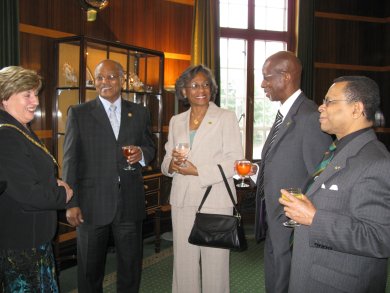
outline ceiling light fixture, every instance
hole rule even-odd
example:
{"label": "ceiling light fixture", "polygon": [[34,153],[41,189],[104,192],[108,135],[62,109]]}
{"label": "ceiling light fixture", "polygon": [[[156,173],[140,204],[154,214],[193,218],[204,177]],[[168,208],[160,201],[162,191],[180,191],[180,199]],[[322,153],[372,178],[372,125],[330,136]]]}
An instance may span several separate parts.
{"label": "ceiling light fixture", "polygon": [[87,11],[87,21],[89,21],[91,22],[96,20],[96,16],[98,11],[103,9],[108,6],[109,2],[108,0],[79,0],[82,8]]}

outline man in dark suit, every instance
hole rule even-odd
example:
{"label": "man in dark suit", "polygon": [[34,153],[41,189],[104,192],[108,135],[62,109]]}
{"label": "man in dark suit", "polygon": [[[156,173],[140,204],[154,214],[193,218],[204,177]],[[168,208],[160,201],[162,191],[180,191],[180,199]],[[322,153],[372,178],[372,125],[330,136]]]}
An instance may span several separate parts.
{"label": "man in dark suit", "polygon": [[[331,137],[321,131],[318,119],[319,115],[316,104],[307,98],[300,89],[301,74],[302,68],[299,59],[291,52],[281,51],[269,57],[263,65],[263,80],[261,85],[270,101],[279,101],[281,105],[279,111],[284,118],[273,126],[263,148],[259,175],[257,179],[256,216],[260,214],[258,203],[261,197],[265,196],[266,210],[266,219],[268,227],[265,243],[264,257],[265,263],[265,281],[266,291],[270,293],[287,293],[290,271],[291,253],[290,240],[293,229],[284,227],[282,223],[287,220],[284,214],[282,206],[278,202],[281,188],[296,187],[301,187],[304,183],[309,174],[311,174],[322,157],[322,155],[331,142]],[[259,241],[258,221],[255,222],[256,237]],[[279,129],[275,137],[275,128]]]}
{"label": "man in dark suit", "polygon": [[387,266],[390,250],[390,155],[384,145],[378,140],[372,127],[375,115],[380,103],[379,88],[373,80],[363,76],[346,76],[336,79],[326,95],[323,104],[319,107],[321,128],[325,132],[336,135],[335,148],[328,164],[318,176],[313,178],[303,199],[297,199],[283,192],[289,200],[279,200],[285,207],[286,215],[302,225],[295,229],[294,245],[289,292],[294,293],[316,292],[321,293],[336,292],[371,293],[385,293],[387,277]]}
{"label": "man in dark suit", "polygon": [[7,186],[7,182],[5,181],[0,181],[0,195],[6,190]]}
{"label": "man in dark suit", "polygon": [[[141,168],[153,159],[155,150],[152,138],[149,113],[146,108],[122,99],[121,94],[121,87],[124,81],[124,74],[121,64],[111,60],[104,60],[98,64],[95,70],[95,86],[99,95],[95,100],[70,108],[68,116],[64,146],[63,176],[74,190],[74,199],[68,206],[66,215],[70,224],[77,227],[78,286],[79,292],[102,292],[106,251],[111,230],[115,243],[117,258],[117,292],[138,292],[142,267],[142,221],[145,216],[145,205],[143,181]],[[136,170],[131,171],[123,169],[127,164],[126,159],[122,153],[121,146],[133,145],[131,154],[127,159]]]}

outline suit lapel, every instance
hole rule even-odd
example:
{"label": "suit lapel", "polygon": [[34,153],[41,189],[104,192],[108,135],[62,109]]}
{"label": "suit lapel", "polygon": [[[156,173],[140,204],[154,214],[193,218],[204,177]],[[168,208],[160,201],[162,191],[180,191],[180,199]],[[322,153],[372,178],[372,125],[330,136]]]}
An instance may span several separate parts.
{"label": "suit lapel", "polygon": [[348,159],[354,156],[368,143],[377,138],[373,130],[370,130],[365,133],[361,134],[350,142],[338,153],[335,156],[323,172],[319,175],[310,188],[307,194],[308,198],[317,191],[321,186],[323,184],[336,174],[345,168],[347,163]]}
{"label": "suit lapel", "polygon": [[[287,115],[280,126],[278,133],[274,141],[271,146],[268,145],[271,138],[268,134],[265,144],[266,147],[264,147],[262,153],[262,157],[264,157],[265,151],[270,147],[269,154],[270,155],[272,155],[272,152],[281,140],[286,134],[289,128],[293,127],[295,123],[295,117],[301,104],[304,101],[305,97],[303,93],[301,93],[293,104],[289,111]],[[273,133],[273,127],[272,127],[269,134]]]}
{"label": "suit lapel", "polygon": [[122,98],[121,105],[121,115],[120,128],[118,136],[118,142],[123,140],[125,137],[129,138],[128,132],[133,130],[134,128],[135,130],[133,123],[135,123],[136,116],[134,112],[135,110],[133,106],[130,102],[125,102]]}
{"label": "suit lapel", "polygon": [[[212,130],[215,126],[218,119],[218,110],[219,108],[212,102],[210,102],[209,107],[204,118],[203,118],[202,122],[197,130],[193,143],[191,150],[192,153],[196,152],[196,151],[201,145],[204,136]],[[186,129],[189,129],[189,114],[188,116],[188,120],[186,125],[187,125]]]}
{"label": "suit lapel", "polygon": [[106,112],[99,98],[97,97],[95,101],[96,102],[92,104],[91,115],[93,116],[97,123],[101,125],[103,130],[107,132],[107,135],[112,137],[112,138],[116,140],[113,130]]}

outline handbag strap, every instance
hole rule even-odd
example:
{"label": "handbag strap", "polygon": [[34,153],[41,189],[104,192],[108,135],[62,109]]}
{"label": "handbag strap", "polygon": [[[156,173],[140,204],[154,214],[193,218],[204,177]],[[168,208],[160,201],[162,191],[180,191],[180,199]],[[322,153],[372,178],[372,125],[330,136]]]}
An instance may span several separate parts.
{"label": "handbag strap", "polygon": [[[220,171],[227,190],[230,198],[233,204],[236,214],[239,215],[238,209],[237,208],[237,204],[235,203],[233,195],[224,172],[223,169],[219,163],[218,166],[218,167]],[[198,209],[198,211],[199,213],[201,209],[211,190],[212,186],[208,186],[206,190],[202,200]]]}

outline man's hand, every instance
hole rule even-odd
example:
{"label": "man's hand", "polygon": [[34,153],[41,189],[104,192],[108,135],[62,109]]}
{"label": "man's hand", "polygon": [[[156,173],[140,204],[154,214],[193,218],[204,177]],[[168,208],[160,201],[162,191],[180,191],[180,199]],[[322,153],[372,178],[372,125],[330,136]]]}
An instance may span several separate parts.
{"label": "man's hand", "polygon": [[138,146],[129,146],[131,147],[130,152],[130,156],[127,157],[127,161],[131,164],[134,164],[138,162],[142,159],[142,149]]}
{"label": "man's hand", "polygon": [[284,204],[284,209],[286,216],[295,221],[301,224],[306,225],[311,225],[316,212],[316,208],[308,198],[303,194],[301,198],[297,198],[293,196],[288,192],[284,189],[281,189],[281,192],[286,199],[281,198],[280,196],[279,201],[283,206]]}
{"label": "man's hand", "polygon": [[67,209],[66,214],[67,222],[68,220],[69,224],[75,227],[79,226],[80,224],[84,222],[81,210],[79,207],[75,207]]}

